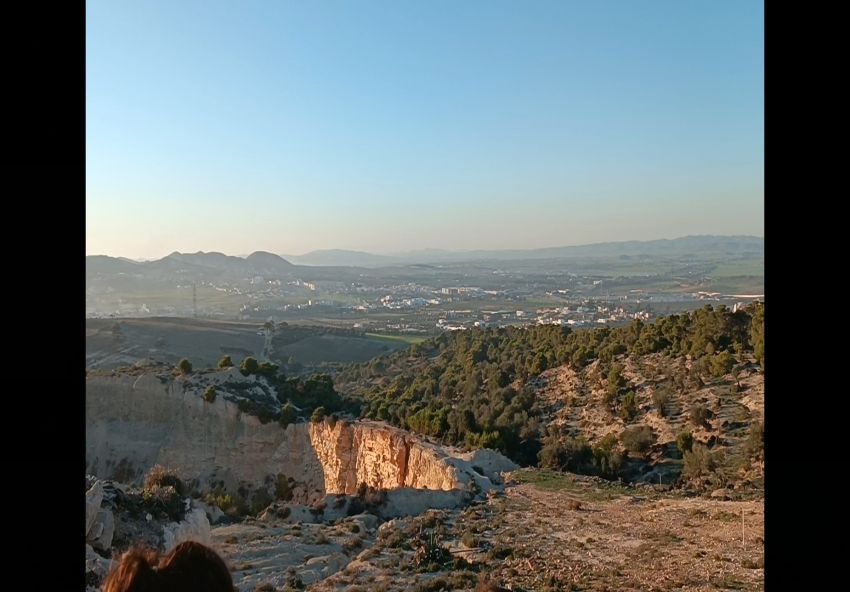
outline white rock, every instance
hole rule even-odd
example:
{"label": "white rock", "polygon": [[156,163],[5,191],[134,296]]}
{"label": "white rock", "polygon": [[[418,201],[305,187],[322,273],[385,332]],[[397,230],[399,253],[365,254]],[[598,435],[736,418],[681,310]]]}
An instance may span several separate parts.
{"label": "white rock", "polygon": [[163,526],[163,546],[166,553],[179,543],[188,540],[196,541],[206,545],[210,545],[210,524],[205,512],[201,508],[196,508],[186,515],[185,519],[179,523],[173,522]]}
{"label": "white rock", "polygon": [[111,547],[115,529],[115,525],[113,513],[107,509],[101,509],[97,514],[93,525],[89,532],[88,542],[94,547],[106,551]]}
{"label": "white rock", "polygon": [[86,493],[86,534],[87,536],[93,525],[98,514],[103,497],[103,487],[101,481],[96,481]]}
{"label": "white rock", "polygon": [[378,519],[375,515],[367,513],[362,513],[355,515],[351,516],[351,519],[360,522],[366,529],[371,531],[377,527],[378,523]]}
{"label": "white rock", "polygon": [[224,516],[224,512],[217,506],[207,504],[199,500],[192,500],[192,507],[203,510],[207,516],[210,524],[214,524]]}

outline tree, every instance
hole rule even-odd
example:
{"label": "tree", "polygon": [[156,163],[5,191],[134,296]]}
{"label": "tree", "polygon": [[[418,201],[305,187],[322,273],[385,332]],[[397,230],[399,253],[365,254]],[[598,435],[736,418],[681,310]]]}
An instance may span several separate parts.
{"label": "tree", "polygon": [[243,375],[246,376],[256,373],[259,369],[259,365],[256,359],[252,357],[245,357],[240,366],[240,370]]}
{"label": "tree", "polygon": [[192,365],[185,357],[178,362],[177,367],[181,374],[186,375],[192,372]]}
{"label": "tree", "polygon": [[211,403],[215,401],[217,394],[216,390],[215,390],[214,386],[210,385],[206,389],[203,395],[203,399],[207,402]]}
{"label": "tree", "polygon": [[224,355],[218,362],[218,368],[228,368],[233,366],[233,363],[230,356],[228,355]]}
{"label": "tree", "polygon": [[732,371],[735,361],[734,357],[728,351],[724,350],[711,358],[711,371],[713,376],[719,378]]}
{"label": "tree", "polygon": [[614,402],[622,389],[626,387],[628,383],[622,374],[622,367],[616,364],[613,364],[608,374],[607,388],[604,400],[605,404],[610,404]]}
{"label": "tree", "polygon": [[627,422],[631,421],[636,416],[638,411],[634,391],[629,391],[623,399],[620,410],[620,415],[623,420]]}
{"label": "tree", "polygon": [[264,362],[258,365],[256,372],[258,374],[270,378],[274,378],[277,373],[278,367],[277,365],[270,362]]}

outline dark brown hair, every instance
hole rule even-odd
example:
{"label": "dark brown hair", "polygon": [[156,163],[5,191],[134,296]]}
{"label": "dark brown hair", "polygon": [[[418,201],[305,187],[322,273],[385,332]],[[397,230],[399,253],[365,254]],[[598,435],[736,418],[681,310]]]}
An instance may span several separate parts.
{"label": "dark brown hair", "polygon": [[131,549],[124,554],[110,572],[103,585],[103,592],[233,592],[234,588],[231,574],[222,558],[213,549],[193,541],[188,541],[177,544],[170,553],[162,557],[154,550],[139,547]]}

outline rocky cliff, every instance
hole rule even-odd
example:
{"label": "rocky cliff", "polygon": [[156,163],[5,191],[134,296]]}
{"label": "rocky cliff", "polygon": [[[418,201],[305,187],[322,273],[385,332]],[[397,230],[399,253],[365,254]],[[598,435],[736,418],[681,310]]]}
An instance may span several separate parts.
{"label": "rocky cliff", "polygon": [[360,484],[385,489],[409,488],[439,490],[466,489],[472,480],[486,490],[502,471],[517,468],[508,460],[490,450],[468,455],[425,442],[407,432],[376,422],[296,423],[283,428],[276,422],[264,424],[256,417],[239,412],[237,405],[220,397],[211,403],[204,401],[197,387],[185,387],[183,380],[162,379],[150,373],[140,376],[88,377],[86,388],[86,471],[102,478],[139,483],[150,466],[161,464],[174,469],[187,480],[195,480],[202,490],[218,486],[230,491],[269,485],[280,474],[290,479],[294,501],[311,501],[333,493],[354,494]]}

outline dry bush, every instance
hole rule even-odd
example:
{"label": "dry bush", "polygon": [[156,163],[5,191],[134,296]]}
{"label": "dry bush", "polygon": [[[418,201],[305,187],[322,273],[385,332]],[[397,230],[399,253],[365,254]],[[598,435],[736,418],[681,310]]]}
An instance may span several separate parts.
{"label": "dry bush", "polygon": [[178,494],[183,495],[186,490],[182,481],[177,475],[176,471],[157,464],[150,469],[144,479],[144,489],[151,490],[155,487],[163,488],[169,486],[173,487]]}

